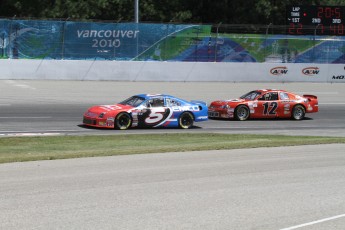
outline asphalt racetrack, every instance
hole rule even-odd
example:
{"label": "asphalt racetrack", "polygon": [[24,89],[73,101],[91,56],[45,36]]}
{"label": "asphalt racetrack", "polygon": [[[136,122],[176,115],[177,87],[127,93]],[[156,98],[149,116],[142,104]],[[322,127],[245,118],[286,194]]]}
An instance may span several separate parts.
{"label": "asphalt racetrack", "polygon": [[[108,134],[178,132],[206,132],[276,134],[297,135],[312,135],[345,136],[345,84],[288,83],[283,84],[261,83],[184,83],[168,82],[164,83],[134,82],[84,81],[23,81],[1,80],[0,85],[0,135],[4,136],[11,135],[54,134],[70,134],[74,135],[85,134]],[[236,98],[251,90],[264,88],[285,89],[300,94],[313,94],[318,96],[320,112],[315,114],[307,114],[307,118],[302,121],[284,120],[251,120],[243,122],[223,120],[210,120],[206,122],[195,123],[195,128],[190,130],[170,129],[157,129],[153,130],[147,129],[135,129],[124,131],[112,130],[92,129],[81,126],[82,116],[85,110],[92,105],[111,104],[121,101],[135,94],[142,93],[163,93],[189,100],[202,100],[208,103],[217,99],[229,99]]]}
{"label": "asphalt racetrack", "polygon": [[[175,153],[135,155],[3,164],[0,165],[0,229],[157,229],[229,229],[282,230],[303,229],[322,230],[345,229],[345,144],[323,145]],[[260,83],[172,83],[65,81],[9,81],[0,81],[0,136],[44,135],[57,134],[77,135],[139,133],[184,132],[259,133],[272,134],[334,136],[345,136],[345,84],[288,83],[284,84]],[[190,130],[170,129],[135,129],[126,131],[91,129],[80,126],[83,112],[91,105],[115,103],[137,93],[166,93],[189,100],[203,100],[207,102],[217,99],[235,98],[251,90],[260,88],[279,88],[302,94],[314,94],[318,96],[320,112],[308,115],[303,121],[281,120],[254,120],[242,122],[218,120],[196,123],[196,127]]]}

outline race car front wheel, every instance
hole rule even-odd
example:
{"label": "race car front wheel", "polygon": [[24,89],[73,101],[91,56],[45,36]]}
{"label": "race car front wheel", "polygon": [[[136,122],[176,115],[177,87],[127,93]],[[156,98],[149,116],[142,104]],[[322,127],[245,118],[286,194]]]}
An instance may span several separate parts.
{"label": "race car front wheel", "polygon": [[121,130],[125,130],[129,128],[131,126],[132,120],[131,116],[127,113],[121,113],[117,115],[115,119],[115,125],[114,123],[115,127],[113,128]]}
{"label": "race car front wheel", "polygon": [[294,107],[292,111],[292,119],[297,120],[302,120],[305,116],[305,108],[301,105],[298,105],[294,106]]}
{"label": "race car front wheel", "polygon": [[243,105],[240,105],[236,108],[235,113],[235,119],[241,121],[247,120],[249,117],[249,108],[247,106]]}
{"label": "race car front wheel", "polygon": [[184,129],[188,129],[192,127],[193,125],[193,123],[194,119],[192,114],[188,112],[184,112],[179,118],[179,127]]}

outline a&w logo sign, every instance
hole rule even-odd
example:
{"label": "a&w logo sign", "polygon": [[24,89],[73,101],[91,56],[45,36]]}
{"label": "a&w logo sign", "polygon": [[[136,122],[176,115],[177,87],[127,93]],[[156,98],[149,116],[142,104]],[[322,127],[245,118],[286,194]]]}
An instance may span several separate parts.
{"label": "a&w logo sign", "polygon": [[303,69],[302,68],[302,73],[307,76],[313,76],[319,74],[320,70],[318,67],[307,67]]}
{"label": "a&w logo sign", "polygon": [[276,67],[271,69],[270,72],[272,75],[280,76],[281,75],[286,75],[288,72],[288,68],[284,66],[279,66],[281,67]]}

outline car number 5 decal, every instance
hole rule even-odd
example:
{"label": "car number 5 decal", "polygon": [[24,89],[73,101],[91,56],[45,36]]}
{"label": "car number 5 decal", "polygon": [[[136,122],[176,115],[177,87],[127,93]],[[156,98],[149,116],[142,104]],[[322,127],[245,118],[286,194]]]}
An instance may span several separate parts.
{"label": "car number 5 decal", "polygon": [[273,102],[269,103],[270,102],[266,102],[262,105],[264,105],[264,115],[276,115],[276,110],[278,106],[278,103],[277,102]]}
{"label": "car number 5 decal", "polygon": [[162,120],[164,116],[165,111],[166,112],[165,108],[154,108],[156,109],[151,109],[151,112],[147,118],[145,119],[145,123],[150,124],[156,123]]}

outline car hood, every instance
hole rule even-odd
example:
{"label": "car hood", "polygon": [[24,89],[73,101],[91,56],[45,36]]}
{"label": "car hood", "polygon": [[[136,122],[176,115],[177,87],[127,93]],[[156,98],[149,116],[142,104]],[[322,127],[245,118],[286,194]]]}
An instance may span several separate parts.
{"label": "car hood", "polygon": [[236,103],[245,101],[242,99],[231,99],[229,100],[220,100],[214,101],[210,104],[213,106],[221,106],[232,102]]}
{"label": "car hood", "polygon": [[97,116],[102,113],[116,113],[122,111],[127,111],[134,108],[134,107],[128,105],[116,104],[114,105],[102,105],[94,106],[88,109],[85,115],[92,117]]}

